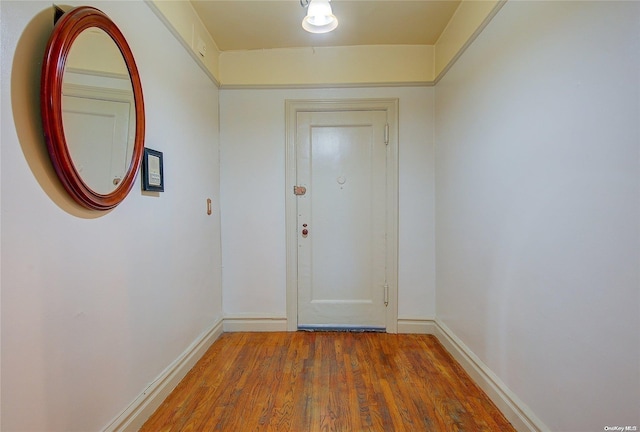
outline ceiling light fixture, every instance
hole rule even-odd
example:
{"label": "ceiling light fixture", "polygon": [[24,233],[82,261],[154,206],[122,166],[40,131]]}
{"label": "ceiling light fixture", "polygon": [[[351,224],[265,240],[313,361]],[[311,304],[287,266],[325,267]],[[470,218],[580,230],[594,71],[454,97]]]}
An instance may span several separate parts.
{"label": "ceiling light fixture", "polygon": [[307,14],[302,22],[302,27],[307,31],[313,33],[326,33],[332,31],[338,26],[338,19],[333,15],[329,0],[300,0],[301,5],[308,8],[307,10]]}

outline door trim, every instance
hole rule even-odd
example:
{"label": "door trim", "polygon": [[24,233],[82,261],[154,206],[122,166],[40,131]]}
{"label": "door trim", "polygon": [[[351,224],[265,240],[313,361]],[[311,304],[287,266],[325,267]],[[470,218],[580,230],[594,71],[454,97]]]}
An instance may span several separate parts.
{"label": "door trim", "polygon": [[398,282],[398,107],[399,103],[398,99],[314,99],[310,100],[285,100],[285,139],[286,149],[285,172],[285,214],[286,236],[286,297],[287,331],[298,331],[297,242],[297,201],[293,191],[296,180],[296,136],[298,112],[378,111],[386,111],[389,128],[389,140],[386,165],[387,173],[387,254],[386,261],[389,304],[386,308],[386,332],[397,333],[398,301],[397,303]]}

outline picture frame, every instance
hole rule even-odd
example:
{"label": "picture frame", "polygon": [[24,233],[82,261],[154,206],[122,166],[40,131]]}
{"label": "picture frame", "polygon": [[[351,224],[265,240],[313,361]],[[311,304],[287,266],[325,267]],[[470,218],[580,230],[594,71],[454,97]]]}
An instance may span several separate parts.
{"label": "picture frame", "polygon": [[143,176],[142,187],[144,191],[164,192],[163,158],[163,153],[159,151],[151,149],[145,147],[143,152],[142,171]]}

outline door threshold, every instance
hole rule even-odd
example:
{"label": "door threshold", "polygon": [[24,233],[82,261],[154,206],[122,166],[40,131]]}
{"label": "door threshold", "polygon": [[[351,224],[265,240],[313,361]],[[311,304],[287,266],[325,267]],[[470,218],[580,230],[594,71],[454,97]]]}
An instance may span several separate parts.
{"label": "door threshold", "polygon": [[361,333],[366,332],[385,333],[387,329],[378,327],[347,326],[316,325],[298,325],[298,331],[319,332],[354,332]]}

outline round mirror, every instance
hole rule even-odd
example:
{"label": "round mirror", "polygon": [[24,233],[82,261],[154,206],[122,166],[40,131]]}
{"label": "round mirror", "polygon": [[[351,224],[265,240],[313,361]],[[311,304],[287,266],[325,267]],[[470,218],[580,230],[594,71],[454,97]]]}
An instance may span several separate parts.
{"label": "round mirror", "polygon": [[52,163],[64,187],[77,202],[86,207],[98,210],[108,210],[119,204],[132,188],[141,163],[144,144],[144,110],[141,83],[132,53],[124,37],[112,21],[102,11],[89,7],[78,7],[64,14],[57,23],[48,44],[43,65],[41,96],[41,106],[45,138]]}

